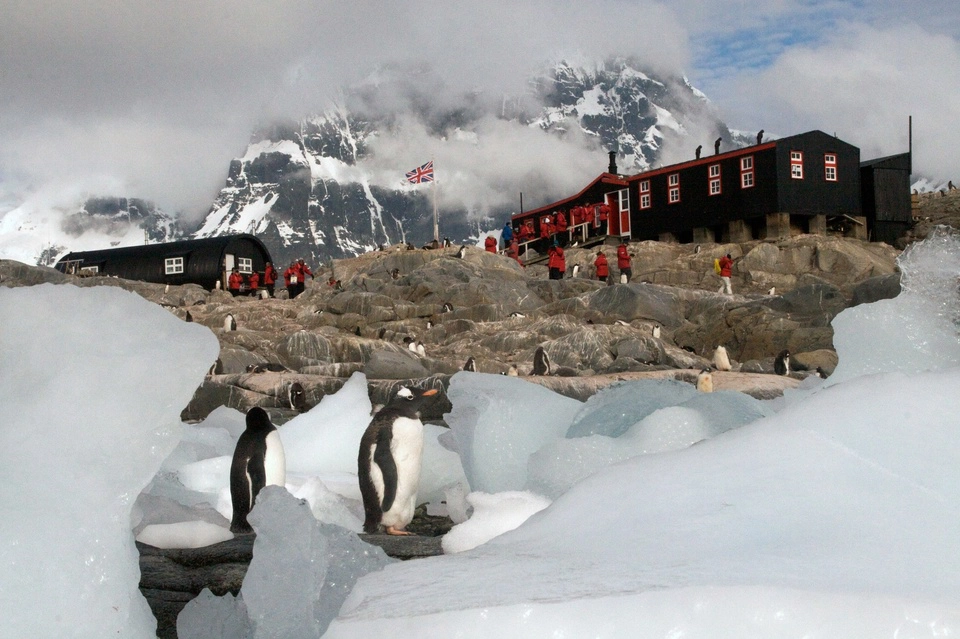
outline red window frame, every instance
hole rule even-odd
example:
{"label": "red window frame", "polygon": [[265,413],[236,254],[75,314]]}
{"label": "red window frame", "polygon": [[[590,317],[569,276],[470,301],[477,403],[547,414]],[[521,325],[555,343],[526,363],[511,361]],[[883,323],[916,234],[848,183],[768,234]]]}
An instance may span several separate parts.
{"label": "red window frame", "polygon": [[754,172],[754,157],[751,155],[740,159],[741,187],[743,189],[751,188],[755,186]]}
{"label": "red window frame", "polygon": [[826,181],[830,182],[834,182],[838,181],[837,166],[837,155],[834,153],[828,153],[824,155],[824,176]]}
{"label": "red window frame", "polygon": [[673,173],[668,176],[668,204],[680,203],[680,188],[679,173]]}
{"label": "red window frame", "polygon": [[644,180],[639,183],[639,192],[640,196],[639,201],[639,208],[644,209],[651,208],[652,204],[650,192],[650,180]]}
{"label": "red window frame", "polygon": [[790,175],[792,179],[803,179],[803,153],[800,151],[790,151]]}
{"label": "red window frame", "polygon": [[721,171],[720,164],[714,164],[709,166],[708,173],[709,178],[708,195],[713,196],[721,194]]}

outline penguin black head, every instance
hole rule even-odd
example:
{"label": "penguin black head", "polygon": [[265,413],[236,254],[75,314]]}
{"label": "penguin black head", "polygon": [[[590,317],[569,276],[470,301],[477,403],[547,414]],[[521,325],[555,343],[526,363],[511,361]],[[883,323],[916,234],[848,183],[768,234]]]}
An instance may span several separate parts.
{"label": "penguin black head", "polygon": [[394,397],[390,401],[386,407],[397,411],[400,415],[413,417],[414,416],[419,416],[422,406],[433,397],[438,394],[438,390],[434,388],[423,389],[411,388],[402,385]]}
{"label": "penguin black head", "polygon": [[295,382],[288,388],[288,396],[290,407],[298,412],[302,412],[306,407],[306,401],[305,390],[299,382]]}
{"label": "penguin black head", "polygon": [[275,429],[268,415],[264,409],[260,407],[253,407],[248,412],[246,416],[246,429],[255,432],[268,432]]}

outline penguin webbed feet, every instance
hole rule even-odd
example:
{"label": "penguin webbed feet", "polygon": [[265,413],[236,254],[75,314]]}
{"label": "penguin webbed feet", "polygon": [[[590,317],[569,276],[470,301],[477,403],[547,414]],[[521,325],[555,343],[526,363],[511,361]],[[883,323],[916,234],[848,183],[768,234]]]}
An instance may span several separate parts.
{"label": "penguin webbed feet", "polygon": [[384,528],[386,535],[403,536],[415,536],[415,533],[403,530],[402,528],[396,528],[391,526],[387,526]]}

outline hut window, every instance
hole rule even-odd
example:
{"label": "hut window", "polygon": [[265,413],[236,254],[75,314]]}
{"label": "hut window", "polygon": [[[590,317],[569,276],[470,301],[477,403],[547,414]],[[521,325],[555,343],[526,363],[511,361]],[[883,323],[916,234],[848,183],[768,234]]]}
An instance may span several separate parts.
{"label": "hut window", "polygon": [[92,266],[83,266],[79,269],[80,273],[85,274],[95,274],[99,273],[99,265],[94,265]]}
{"label": "hut window", "polygon": [[837,181],[837,159],[835,154],[825,154],[824,158],[825,170],[825,180],[835,182]]}
{"label": "hut window", "polygon": [[253,272],[252,259],[248,258],[239,257],[237,259],[239,272],[245,274],[249,274]]}
{"label": "hut window", "polygon": [[721,191],[720,168],[720,164],[709,165],[709,195],[719,195]]}
{"label": "hut window", "polygon": [[741,188],[746,189],[754,186],[754,169],[753,156],[748,156],[741,159],[740,163],[741,177]]}
{"label": "hut window", "polygon": [[796,179],[803,179],[803,159],[802,152],[798,151],[791,151],[790,156],[790,164],[791,178]]}
{"label": "hut window", "polygon": [[184,268],[183,257],[165,258],[165,275],[180,274],[184,273]]}
{"label": "hut window", "polygon": [[639,183],[640,203],[640,209],[647,209],[651,207],[650,182],[649,180],[644,180]]}
{"label": "hut window", "polygon": [[675,173],[668,176],[668,182],[669,187],[668,194],[668,202],[672,204],[680,201],[679,173]]}

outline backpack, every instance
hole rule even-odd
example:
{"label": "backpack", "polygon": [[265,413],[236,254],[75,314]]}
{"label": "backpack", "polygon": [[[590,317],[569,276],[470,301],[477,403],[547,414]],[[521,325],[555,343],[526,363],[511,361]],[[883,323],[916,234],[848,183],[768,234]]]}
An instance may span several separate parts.
{"label": "backpack", "polygon": [[719,275],[721,273],[721,269],[719,257],[714,260],[714,268],[715,272]]}

